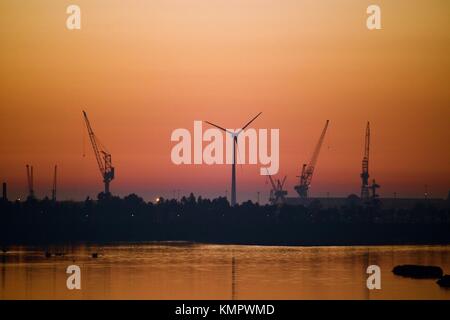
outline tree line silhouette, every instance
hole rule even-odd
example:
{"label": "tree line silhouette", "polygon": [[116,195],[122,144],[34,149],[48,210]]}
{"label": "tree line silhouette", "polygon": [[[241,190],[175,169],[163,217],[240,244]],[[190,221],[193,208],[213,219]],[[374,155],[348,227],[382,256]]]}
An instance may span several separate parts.
{"label": "tree line silhouette", "polygon": [[0,200],[0,244],[32,244],[80,242],[151,241],[190,241],[216,243],[254,244],[269,245],[323,245],[388,244],[425,244],[450,243],[450,207],[438,208],[430,204],[417,203],[412,209],[384,209],[380,204],[364,205],[349,196],[345,205],[333,208],[323,208],[320,201],[313,201],[307,206],[289,206],[260,205],[250,201],[231,207],[226,198],[205,199],[191,195],[180,200],[159,198],[156,203],[146,202],[134,193],[122,198],[115,196],[106,196],[101,193],[96,201],[88,198],[81,202],[70,201],[56,202],[46,199],[42,200],[32,199],[22,202]]}

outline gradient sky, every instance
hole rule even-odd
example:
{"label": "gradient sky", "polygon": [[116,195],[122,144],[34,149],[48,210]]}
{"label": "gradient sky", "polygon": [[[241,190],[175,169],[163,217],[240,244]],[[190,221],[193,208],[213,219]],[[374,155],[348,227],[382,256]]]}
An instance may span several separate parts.
{"label": "gradient sky", "polygon": [[[64,1],[42,0],[1,0],[0,5],[0,180],[9,182],[10,198],[26,196],[25,164],[33,164],[35,169],[35,188],[38,196],[50,195],[53,164],[59,165],[59,197],[65,199],[84,199],[87,195],[94,196],[102,189],[102,182],[84,126],[81,110],[86,109],[96,133],[112,154],[116,175],[111,187],[114,194],[124,195],[134,192],[149,200],[159,195],[171,197],[174,189],[180,189],[182,194],[192,191],[207,197],[223,195],[230,189],[230,166],[174,166],[170,159],[170,133],[177,128],[192,128],[193,120],[208,120],[230,128],[239,127],[260,110],[264,113],[254,124],[254,128],[280,128],[280,175],[288,175],[287,188],[291,197],[302,162],[308,161],[326,120],[330,119],[330,127],[320,156],[311,188],[312,196],[341,196],[359,192],[365,125],[369,119],[372,129],[372,141],[370,173],[382,187],[379,191],[382,196],[422,197],[427,184],[432,197],[446,197],[450,187],[450,89],[450,2],[445,0],[416,0],[376,1],[382,8],[382,30],[370,31],[366,28],[366,7],[375,2],[359,0],[311,1],[227,0],[128,0]],[[270,190],[266,179],[258,174],[259,166],[238,166],[238,200],[255,199],[259,190],[263,200]],[[69,32],[65,26],[67,5],[77,3],[82,10],[82,30]]]}

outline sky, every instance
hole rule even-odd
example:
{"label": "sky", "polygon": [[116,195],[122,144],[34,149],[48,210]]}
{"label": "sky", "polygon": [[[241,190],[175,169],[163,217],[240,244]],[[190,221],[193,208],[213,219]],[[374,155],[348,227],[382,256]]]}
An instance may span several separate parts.
{"label": "sky", "polygon": [[[252,124],[255,129],[280,129],[280,178],[287,174],[286,188],[290,196],[295,196],[294,186],[302,164],[308,162],[326,120],[331,121],[316,168],[310,191],[311,196],[345,196],[359,192],[365,127],[368,120],[371,124],[370,176],[380,184],[379,195],[386,197],[423,197],[426,185],[431,197],[446,198],[450,188],[450,91],[448,85],[450,81],[450,2],[443,0],[375,1],[381,8],[381,30],[368,30],[366,9],[373,1],[355,0],[287,0],[283,1],[267,0],[98,0],[94,1],[4,0],[0,2],[0,180],[8,183],[10,199],[27,195],[25,164],[33,164],[35,173],[35,188],[38,198],[51,194],[53,165],[58,164],[58,198],[78,200],[96,196],[103,186],[82,118],[82,110],[86,110],[96,134],[111,153],[116,176],[111,185],[111,193],[123,196],[134,192],[150,201],[158,196],[173,197],[174,191],[212,197],[230,194],[231,170],[229,165],[174,165],[169,157],[174,144],[169,137],[176,128],[186,128],[193,132],[193,120],[207,120],[229,128],[238,128],[259,112],[263,114]],[[259,191],[263,202],[268,196],[270,185],[259,173],[259,165],[242,165],[237,168],[238,201],[255,200]],[[66,8],[75,2],[81,9],[81,30],[68,30]]]}

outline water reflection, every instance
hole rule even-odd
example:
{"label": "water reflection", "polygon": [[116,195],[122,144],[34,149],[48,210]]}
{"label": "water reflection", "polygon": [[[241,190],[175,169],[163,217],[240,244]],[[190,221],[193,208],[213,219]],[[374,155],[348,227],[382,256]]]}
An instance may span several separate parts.
{"label": "water reflection", "polygon": [[[446,273],[450,273],[450,246],[392,246],[370,247],[280,247],[207,245],[187,243],[147,243],[143,244],[85,245],[46,248],[27,246],[11,247],[7,253],[0,254],[0,299],[7,299],[450,299],[450,290],[441,289],[433,280],[414,280],[394,276],[391,271],[395,265],[405,263],[440,265]],[[66,287],[66,267],[72,264],[80,265],[82,275],[82,290],[69,291]],[[366,267],[372,264],[380,265],[382,273],[382,289],[369,291],[366,287]],[[63,254],[46,258],[45,251]],[[92,258],[92,252],[99,252],[98,259]]]}

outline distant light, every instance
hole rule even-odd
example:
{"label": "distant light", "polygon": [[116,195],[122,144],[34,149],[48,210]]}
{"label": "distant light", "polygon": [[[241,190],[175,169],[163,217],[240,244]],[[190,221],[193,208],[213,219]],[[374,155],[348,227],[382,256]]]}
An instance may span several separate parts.
{"label": "distant light", "polygon": [[160,202],[160,198],[158,198],[160,197],[156,198],[156,202],[159,203]]}

